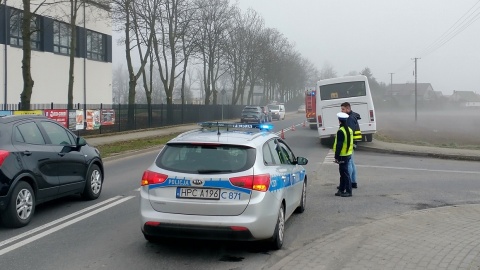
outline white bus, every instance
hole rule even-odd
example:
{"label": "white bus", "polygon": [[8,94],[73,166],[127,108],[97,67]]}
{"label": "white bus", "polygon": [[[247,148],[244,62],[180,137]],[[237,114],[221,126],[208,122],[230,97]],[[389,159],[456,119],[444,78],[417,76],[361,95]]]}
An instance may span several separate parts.
{"label": "white bus", "polygon": [[350,76],[321,80],[317,82],[316,109],[316,119],[318,128],[319,136],[322,141],[326,139],[335,137],[339,127],[337,113],[341,111],[341,104],[344,102],[350,102],[352,110],[360,115],[361,119],[358,120],[364,141],[371,142],[373,134],[376,133],[376,122],[374,106],[368,82],[367,77],[362,75]]}

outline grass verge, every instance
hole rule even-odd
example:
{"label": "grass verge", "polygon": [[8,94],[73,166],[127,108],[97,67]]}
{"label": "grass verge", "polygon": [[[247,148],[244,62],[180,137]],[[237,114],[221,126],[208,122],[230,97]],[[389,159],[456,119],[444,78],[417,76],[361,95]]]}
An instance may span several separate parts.
{"label": "grass verge", "polygon": [[411,144],[409,145],[427,146],[445,148],[467,149],[476,150],[480,150],[480,145],[464,145],[453,142],[437,143],[433,143],[421,140],[415,140],[408,141],[395,138],[392,137],[385,134],[380,131],[379,131],[375,134],[374,135],[374,139],[385,142],[394,143]]}
{"label": "grass verge", "polygon": [[131,151],[151,148],[157,146],[163,145],[170,140],[175,137],[180,133],[172,134],[165,136],[146,138],[125,141],[108,144],[97,146],[101,154],[102,158],[113,156],[118,154]]}

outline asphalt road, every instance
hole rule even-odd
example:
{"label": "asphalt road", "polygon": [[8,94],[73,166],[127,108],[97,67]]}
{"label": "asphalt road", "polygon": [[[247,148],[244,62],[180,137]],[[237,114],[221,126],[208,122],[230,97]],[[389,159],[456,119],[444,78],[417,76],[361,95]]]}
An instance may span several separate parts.
{"label": "asphalt road", "polygon": [[[457,161],[391,155],[357,151],[355,157],[357,166],[359,188],[355,190],[353,198],[342,198],[333,196],[338,180],[338,166],[332,163],[330,150],[320,144],[315,131],[298,125],[295,131],[285,131],[286,139],[296,154],[310,159],[307,168],[309,183],[307,210],[302,214],[295,214],[287,223],[285,243],[283,249],[278,251],[264,250],[255,243],[216,242],[210,241],[176,241],[159,244],[151,244],[144,239],[140,229],[138,202],[138,189],[142,173],[153,160],[158,150],[106,162],[106,180],[100,200],[86,202],[75,196],[52,202],[39,206],[30,226],[14,230],[0,227],[0,260],[2,269],[204,269],[267,269],[284,256],[317,239],[346,227],[364,224],[411,210],[457,204],[480,203],[480,183],[480,169],[477,162]],[[277,131],[289,129],[293,123],[302,123],[302,115],[295,115],[283,121],[274,122]]]}

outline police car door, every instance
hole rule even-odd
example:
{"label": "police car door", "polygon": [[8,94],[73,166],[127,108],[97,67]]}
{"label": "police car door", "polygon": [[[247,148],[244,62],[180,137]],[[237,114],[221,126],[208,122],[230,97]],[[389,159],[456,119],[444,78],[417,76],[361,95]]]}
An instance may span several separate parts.
{"label": "police car door", "polygon": [[285,185],[286,212],[286,217],[288,217],[295,209],[297,201],[295,197],[295,185],[294,185],[297,181],[297,176],[294,172],[295,165],[293,165],[294,158],[292,153],[284,141],[277,139],[276,142],[276,150],[282,164],[282,171],[284,174],[282,175]]}

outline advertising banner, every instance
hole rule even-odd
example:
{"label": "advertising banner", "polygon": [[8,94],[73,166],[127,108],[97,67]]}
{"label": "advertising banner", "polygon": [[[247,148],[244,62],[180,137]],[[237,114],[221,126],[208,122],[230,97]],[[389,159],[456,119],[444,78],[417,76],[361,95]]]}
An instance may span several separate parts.
{"label": "advertising banner", "polygon": [[67,119],[68,121],[67,114],[67,110],[65,109],[46,109],[42,111],[44,111],[44,115],[49,118],[55,120],[61,124],[65,127],[67,127]]}
{"label": "advertising banner", "polygon": [[69,110],[68,113],[68,129],[75,131],[76,129],[76,110]]}
{"label": "advertising banner", "polygon": [[84,128],[84,119],[83,110],[76,110],[75,113],[75,130],[83,130]]}
{"label": "advertising banner", "polygon": [[94,130],[99,129],[100,125],[101,125],[100,120],[100,111],[98,110],[87,110],[86,113],[86,123],[87,125],[86,130]]}
{"label": "advertising banner", "polygon": [[5,116],[12,115],[12,111],[0,111],[0,117],[3,116]]}
{"label": "advertising banner", "polygon": [[101,112],[101,125],[114,125],[115,123],[115,111],[112,109],[102,109]]}
{"label": "advertising banner", "polygon": [[44,115],[42,110],[32,110],[28,111],[14,111],[13,114],[16,115]]}

